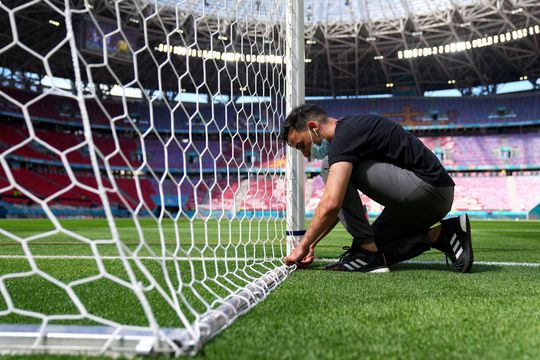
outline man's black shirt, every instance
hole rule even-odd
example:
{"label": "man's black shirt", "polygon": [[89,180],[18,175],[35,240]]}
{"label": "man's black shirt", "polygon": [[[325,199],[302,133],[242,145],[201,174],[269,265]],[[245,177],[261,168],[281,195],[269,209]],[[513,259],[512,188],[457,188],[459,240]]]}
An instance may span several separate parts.
{"label": "man's black shirt", "polygon": [[415,136],[407,132],[399,125],[383,117],[376,115],[360,115],[358,116],[348,116],[337,121],[334,137],[330,143],[328,157],[330,165],[341,161],[350,162],[355,165],[366,160],[373,160],[388,163],[412,171],[421,179],[434,186],[453,186],[454,182],[441,164],[438,158]]}

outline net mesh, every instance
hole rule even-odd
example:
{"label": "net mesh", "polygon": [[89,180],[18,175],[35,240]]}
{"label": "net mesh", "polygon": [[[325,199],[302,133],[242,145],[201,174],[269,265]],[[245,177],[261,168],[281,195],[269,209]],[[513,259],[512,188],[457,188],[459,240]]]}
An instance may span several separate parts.
{"label": "net mesh", "polygon": [[[36,324],[41,337],[34,339],[31,348],[48,348],[43,340],[50,325],[82,325],[107,327],[110,334],[99,347],[103,353],[113,346],[114,335],[127,330],[144,330],[178,354],[196,351],[203,342],[257,302],[287,275],[280,259],[285,255],[285,199],[284,150],[277,137],[285,108],[285,78],[284,1],[207,1],[65,1],[0,2],[0,20],[9,39],[0,45],[0,54],[4,59],[28,57],[32,70],[24,69],[24,64],[4,63],[3,74],[21,74],[36,81],[22,91],[3,81],[0,96],[1,127],[0,190],[4,215],[42,218],[42,220],[0,223],[0,238],[3,259],[0,268],[0,322],[6,324]],[[74,343],[55,347],[77,351]],[[66,219],[75,217],[101,217],[93,220]],[[176,329],[175,337],[167,329]]]}

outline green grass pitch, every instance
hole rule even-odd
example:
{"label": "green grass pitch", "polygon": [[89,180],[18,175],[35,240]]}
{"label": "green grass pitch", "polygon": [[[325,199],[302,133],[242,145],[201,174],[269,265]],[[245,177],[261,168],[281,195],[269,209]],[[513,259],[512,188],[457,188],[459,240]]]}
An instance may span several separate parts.
{"label": "green grass pitch", "polygon": [[[431,264],[412,263],[396,265],[389,274],[364,274],[329,272],[324,270],[325,263],[317,261],[310,270],[297,270],[265,300],[206,345],[196,358],[201,359],[508,359],[540,359],[540,267],[523,265],[540,263],[540,221],[472,221],[476,265],[471,274],[456,274],[446,268],[443,254],[432,250],[415,260],[436,261]],[[341,247],[350,244],[350,236],[339,226],[317,247],[317,257],[334,258],[342,252]],[[60,233],[47,238],[59,243],[54,245],[35,245],[33,250],[40,254],[59,253],[83,255],[90,251],[85,247],[61,243],[70,240]],[[34,220],[2,220],[0,226],[25,236],[50,229],[46,222]],[[101,221],[78,220],[65,222],[66,226],[91,238],[107,238]],[[125,310],[132,302],[111,291],[117,301],[111,303],[107,315],[120,320],[123,316],[133,316],[129,321],[138,322],[137,316]],[[269,232],[268,241],[258,246],[266,248],[281,230],[263,222],[251,229],[245,225],[234,224],[233,233],[244,236],[247,231]],[[0,274],[24,270],[24,260],[1,258]],[[19,254],[21,247],[0,236],[0,255]],[[60,260],[42,265],[52,274],[69,279]],[[37,355],[38,359],[80,359],[84,357]],[[69,309],[69,304],[58,300],[50,311]],[[15,291],[22,302],[25,298],[25,286],[19,284]],[[143,225],[150,241],[154,235],[151,223]],[[78,272],[91,274],[93,270],[81,262]],[[115,250],[104,244],[101,253],[112,255]],[[90,288],[80,295],[90,297],[95,289]],[[211,233],[217,234],[217,227],[212,224]],[[44,289],[44,297],[55,295]],[[522,265],[501,265],[504,261]],[[226,238],[229,229],[220,229]],[[127,223],[123,231],[132,231]],[[165,313],[162,320],[171,322]],[[27,355],[10,358],[26,359]],[[197,231],[202,231],[201,224],[197,224]],[[0,302],[0,310],[6,305]]]}

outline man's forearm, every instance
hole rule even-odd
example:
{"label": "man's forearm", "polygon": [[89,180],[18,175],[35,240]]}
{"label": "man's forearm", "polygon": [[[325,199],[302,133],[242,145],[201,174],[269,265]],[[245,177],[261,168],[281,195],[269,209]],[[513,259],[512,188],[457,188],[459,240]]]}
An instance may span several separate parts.
{"label": "man's forearm", "polygon": [[334,208],[330,207],[325,204],[325,199],[323,198],[317,208],[314,216],[310,226],[307,231],[303,239],[301,244],[307,248],[312,245],[316,244],[318,242],[331,231],[338,221],[337,214],[338,216],[339,209]]}
{"label": "man's forearm", "polygon": [[314,247],[329,233],[330,233],[337,224],[339,221],[339,220],[336,216],[336,218],[332,224],[326,229],[325,230],[325,231],[309,246]]}

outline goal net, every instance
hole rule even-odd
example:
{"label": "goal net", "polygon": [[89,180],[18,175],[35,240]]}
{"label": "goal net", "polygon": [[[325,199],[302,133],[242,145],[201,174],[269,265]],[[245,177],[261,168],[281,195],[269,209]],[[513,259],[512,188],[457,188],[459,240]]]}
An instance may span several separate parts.
{"label": "goal net", "polygon": [[[0,1],[0,23],[2,28],[0,78],[0,217],[24,217],[33,219],[0,221],[0,351],[4,353],[40,351],[77,353],[132,354],[171,353],[175,355],[195,354],[201,346],[261,300],[287,277],[290,270],[281,262],[290,245],[301,233],[303,226],[303,163],[296,151],[286,150],[278,138],[280,125],[288,109],[302,101],[303,34],[301,1],[261,0],[79,0]],[[286,177],[286,163],[296,168]]]}

